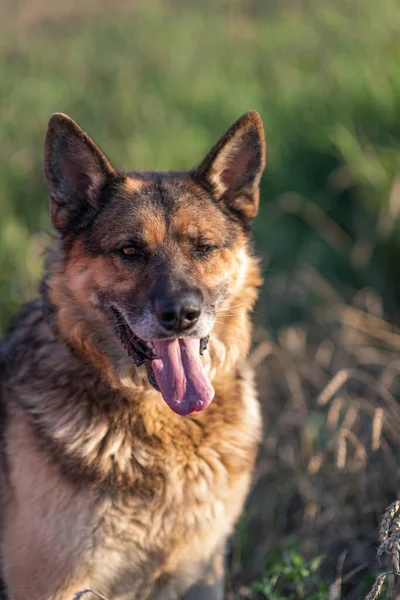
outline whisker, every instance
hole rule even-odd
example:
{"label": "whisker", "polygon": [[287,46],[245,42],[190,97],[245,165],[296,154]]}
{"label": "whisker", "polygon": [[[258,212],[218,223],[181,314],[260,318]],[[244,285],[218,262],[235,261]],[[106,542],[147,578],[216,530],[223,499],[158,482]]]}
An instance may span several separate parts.
{"label": "whisker", "polygon": [[246,306],[247,306],[247,303],[242,303],[234,305],[224,308],[226,309],[222,308],[218,310],[228,310],[239,307]]}

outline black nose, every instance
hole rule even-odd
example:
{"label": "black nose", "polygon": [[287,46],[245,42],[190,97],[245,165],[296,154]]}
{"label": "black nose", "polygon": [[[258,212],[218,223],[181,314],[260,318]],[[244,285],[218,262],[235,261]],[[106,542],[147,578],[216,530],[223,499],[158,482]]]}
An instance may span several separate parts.
{"label": "black nose", "polygon": [[195,325],[199,318],[201,311],[201,294],[196,291],[190,291],[177,296],[171,297],[160,297],[155,299],[153,303],[154,312],[160,324],[168,330],[183,331],[188,329]]}

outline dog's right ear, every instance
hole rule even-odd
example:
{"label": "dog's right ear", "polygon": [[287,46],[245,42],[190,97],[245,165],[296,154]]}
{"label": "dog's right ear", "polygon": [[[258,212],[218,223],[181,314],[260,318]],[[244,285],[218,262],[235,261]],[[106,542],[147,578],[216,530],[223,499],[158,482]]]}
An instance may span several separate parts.
{"label": "dog's right ear", "polygon": [[53,225],[57,230],[64,231],[73,223],[84,223],[99,210],[101,202],[101,192],[105,185],[116,173],[106,157],[89,136],[69,117],[60,113],[55,113],[51,118],[48,125],[45,142],[44,174],[49,192],[50,210],[50,218]]}
{"label": "dog's right ear", "polygon": [[194,178],[200,183],[206,184],[208,189],[212,190],[215,200],[246,222],[254,218],[258,210],[260,179],[265,166],[266,154],[265,138],[262,120],[258,112],[253,110],[245,114],[235,122],[208,154],[199,167],[192,172]]}

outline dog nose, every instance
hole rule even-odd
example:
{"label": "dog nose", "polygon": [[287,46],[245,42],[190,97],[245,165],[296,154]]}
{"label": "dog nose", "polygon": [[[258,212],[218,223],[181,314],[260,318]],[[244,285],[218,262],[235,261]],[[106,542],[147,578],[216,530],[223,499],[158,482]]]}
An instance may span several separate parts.
{"label": "dog nose", "polygon": [[183,295],[167,298],[156,298],[154,301],[154,312],[160,324],[169,331],[183,331],[193,327],[198,320],[201,312],[201,294],[191,290]]}

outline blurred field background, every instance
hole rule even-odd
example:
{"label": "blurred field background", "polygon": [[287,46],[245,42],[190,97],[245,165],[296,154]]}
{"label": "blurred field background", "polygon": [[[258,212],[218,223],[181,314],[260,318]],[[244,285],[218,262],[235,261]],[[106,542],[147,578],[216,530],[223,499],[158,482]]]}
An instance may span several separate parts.
{"label": "blurred field background", "polygon": [[[376,557],[379,516],[400,491],[400,277],[400,3],[396,0],[217,0],[211,2],[172,0],[129,1],[1,0],[0,15],[0,330],[4,328],[22,301],[36,294],[48,228],[47,201],[42,172],[43,136],[49,116],[56,111],[68,113],[101,145],[117,168],[185,169],[196,165],[225,129],[247,110],[255,108],[263,115],[267,136],[268,163],[262,186],[261,212],[255,223],[256,250],[263,258],[265,283],[255,317],[255,344],[251,359],[256,367],[267,429],[255,478],[255,486],[230,551],[230,598],[335,600],[363,598],[381,569]],[[396,598],[395,580],[392,576],[381,597]]]}

